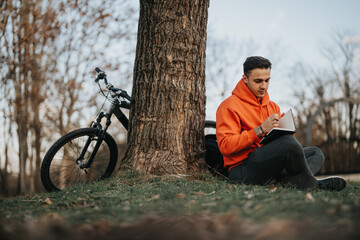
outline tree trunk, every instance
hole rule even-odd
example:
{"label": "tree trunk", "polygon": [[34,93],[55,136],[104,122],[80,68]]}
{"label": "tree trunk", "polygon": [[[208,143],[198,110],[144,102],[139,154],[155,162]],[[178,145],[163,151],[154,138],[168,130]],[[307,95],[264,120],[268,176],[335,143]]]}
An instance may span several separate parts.
{"label": "tree trunk", "polygon": [[17,31],[17,36],[20,41],[15,44],[18,44],[18,49],[13,51],[18,51],[17,54],[19,66],[15,66],[19,68],[19,74],[17,74],[15,85],[19,90],[15,92],[15,121],[18,129],[17,130],[19,149],[19,170],[18,193],[24,193],[28,192],[27,185],[28,179],[26,171],[26,167],[29,155],[28,150],[29,122],[29,87],[30,83],[28,78],[29,68],[30,44],[24,44],[22,45],[21,41],[27,42],[32,30],[31,30],[29,22],[30,20],[29,14],[30,10],[30,2],[25,1],[21,8],[22,13],[20,16],[20,22],[19,22],[24,29],[23,31]]}
{"label": "tree trunk", "polygon": [[35,152],[34,156],[35,160],[35,172],[33,173],[34,177],[33,181],[36,192],[42,189],[42,187],[40,179],[41,156],[40,157],[41,151],[41,134],[42,124],[40,120],[40,107],[41,101],[39,101],[39,97],[40,95],[37,96],[37,101],[32,102],[32,107],[35,114],[34,113],[33,126],[32,126],[34,133],[34,138],[35,136],[34,143],[34,148]]}
{"label": "tree trunk", "polygon": [[185,174],[202,171],[204,167],[204,133],[206,96],[205,91],[205,66],[206,34],[209,0],[176,0],[158,1],[140,0],[140,13],[132,95],[135,99],[130,114],[130,126],[127,152],[123,160],[123,166],[133,168],[143,172],[158,174]]}

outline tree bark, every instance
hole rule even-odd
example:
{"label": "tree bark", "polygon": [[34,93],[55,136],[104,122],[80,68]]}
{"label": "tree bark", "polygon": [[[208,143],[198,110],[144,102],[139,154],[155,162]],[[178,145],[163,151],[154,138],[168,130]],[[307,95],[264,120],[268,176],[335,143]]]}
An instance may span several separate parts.
{"label": "tree bark", "polygon": [[140,0],[140,13],[132,95],[135,99],[130,112],[130,117],[128,149],[122,162],[123,166],[133,168],[140,171],[155,174],[187,174],[204,170],[204,133],[206,96],[205,91],[205,65],[206,35],[209,1],[205,0],[169,0],[165,1],[153,0]]}
{"label": "tree bark", "polygon": [[24,193],[28,192],[27,185],[28,180],[26,171],[26,167],[29,155],[28,148],[29,122],[29,87],[30,83],[28,78],[29,68],[30,45],[28,44],[23,44],[21,52],[21,41],[27,43],[28,38],[31,34],[31,30],[29,22],[30,20],[29,14],[30,10],[30,2],[25,1],[21,8],[22,14],[20,14],[20,24],[23,28],[23,31],[17,30],[16,34],[19,40],[16,44],[18,48],[12,50],[15,52],[19,63],[18,68],[19,72],[16,78],[15,85],[19,90],[15,91],[15,120],[17,127],[17,132],[19,148],[19,168],[18,193]]}

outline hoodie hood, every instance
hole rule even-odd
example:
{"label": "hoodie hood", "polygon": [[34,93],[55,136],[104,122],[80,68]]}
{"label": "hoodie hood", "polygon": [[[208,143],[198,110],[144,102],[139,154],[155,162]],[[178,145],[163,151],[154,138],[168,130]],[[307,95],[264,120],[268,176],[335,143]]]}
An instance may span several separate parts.
{"label": "hoodie hood", "polygon": [[224,160],[224,166],[229,169],[242,163],[248,156],[252,152],[256,149],[261,146],[260,141],[262,139],[257,136],[254,129],[264,122],[271,114],[280,114],[280,109],[277,104],[269,100],[269,96],[267,92],[262,99],[261,103],[246,85],[244,79],[241,79],[233,91],[231,96],[224,100],[219,107],[216,114],[216,135],[219,149],[223,156]]}
{"label": "hoodie hood", "polygon": [[243,101],[250,103],[251,105],[260,106],[264,106],[268,104],[269,104],[269,95],[267,91],[265,95],[262,99],[261,104],[257,97],[253,94],[246,84],[244,80],[244,78],[242,78],[238,83],[232,92],[232,94],[238,97],[239,98]]}

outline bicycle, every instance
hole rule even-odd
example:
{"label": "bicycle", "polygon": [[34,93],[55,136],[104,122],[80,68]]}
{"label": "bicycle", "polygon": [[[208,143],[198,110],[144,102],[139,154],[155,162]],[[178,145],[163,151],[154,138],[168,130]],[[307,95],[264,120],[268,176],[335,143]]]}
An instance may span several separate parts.
{"label": "bicycle", "polygon": [[[82,128],[69,132],[56,141],[50,148],[45,155],[41,165],[41,180],[44,187],[48,192],[63,190],[76,184],[81,183],[86,183],[104,179],[110,177],[114,170],[118,159],[118,150],[117,145],[114,139],[107,131],[111,123],[111,118],[114,114],[124,128],[128,131],[129,120],[123,112],[121,108],[129,109],[134,100],[126,91],[115,87],[107,81],[106,73],[97,67],[95,70],[97,74],[95,81],[98,85],[103,96],[111,103],[109,111],[106,113],[102,112],[103,105],[96,116],[96,120],[91,122],[90,126],[86,128]],[[205,129],[215,130],[216,124],[214,121],[206,121],[205,125]],[[107,95],[103,92],[99,82],[104,79],[108,92]],[[107,118],[104,128],[101,122],[103,118]]]}

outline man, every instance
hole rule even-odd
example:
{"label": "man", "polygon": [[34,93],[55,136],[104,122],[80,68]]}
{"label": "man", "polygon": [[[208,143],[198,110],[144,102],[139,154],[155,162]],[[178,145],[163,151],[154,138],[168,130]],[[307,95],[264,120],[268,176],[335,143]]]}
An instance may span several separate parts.
{"label": "man", "polygon": [[224,159],[224,166],[229,170],[229,179],[247,184],[259,184],[261,185],[273,180],[291,184],[300,189],[318,188],[332,190],[341,190],[346,186],[346,182],[343,178],[335,177],[328,178],[321,180],[315,180],[314,175],[320,168],[324,160],[324,155],[317,147],[303,148],[293,135],[286,135],[276,139],[264,145],[259,144],[262,137],[273,128],[279,126],[279,120],[281,116],[280,109],[278,105],[269,99],[268,89],[270,81],[271,69],[271,63],[268,59],[257,56],[247,58],[243,65],[244,69],[244,75],[233,91],[231,96],[221,103],[216,114],[216,135],[220,151]]}

